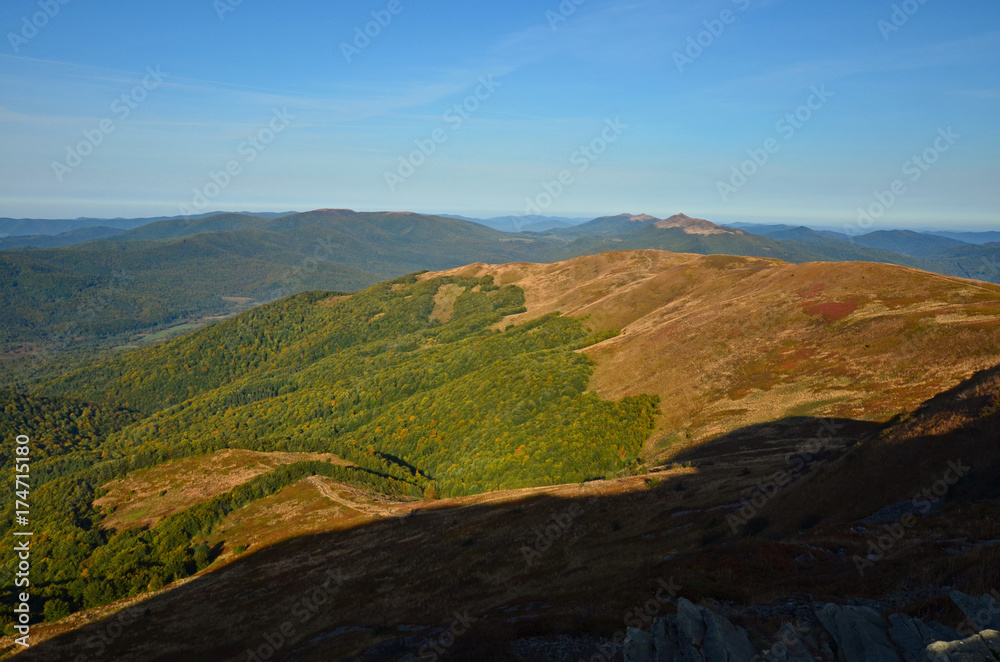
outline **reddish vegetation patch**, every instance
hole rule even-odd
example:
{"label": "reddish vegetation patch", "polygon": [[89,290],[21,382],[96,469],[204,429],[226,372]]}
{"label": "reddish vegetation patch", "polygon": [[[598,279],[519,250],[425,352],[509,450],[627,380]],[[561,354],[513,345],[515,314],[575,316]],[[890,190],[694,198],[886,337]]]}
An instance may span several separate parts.
{"label": "reddish vegetation patch", "polygon": [[798,297],[805,299],[811,298],[821,293],[826,287],[824,283],[817,283],[811,287],[798,293]]}
{"label": "reddish vegetation patch", "polygon": [[822,315],[827,323],[831,323],[840,320],[856,310],[858,307],[858,303],[854,301],[848,301],[844,302],[833,302],[813,305],[807,304],[802,304],[808,314],[813,315]]}
{"label": "reddish vegetation patch", "polygon": [[779,372],[792,372],[796,370],[802,362],[814,357],[816,353],[815,349],[807,347],[801,346],[800,347],[779,352],[778,357],[782,362],[775,368]]}
{"label": "reddish vegetation patch", "polygon": [[752,373],[747,373],[740,375],[741,384],[729,390],[729,396],[731,400],[739,400],[756,390],[764,391],[768,391],[781,384],[783,380],[781,376],[774,374],[764,368]]}

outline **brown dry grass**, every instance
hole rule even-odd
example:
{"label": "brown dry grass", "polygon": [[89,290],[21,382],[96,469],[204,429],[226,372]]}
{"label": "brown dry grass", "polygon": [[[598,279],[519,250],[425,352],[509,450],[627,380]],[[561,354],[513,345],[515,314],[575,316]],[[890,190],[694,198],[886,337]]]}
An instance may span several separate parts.
{"label": "brown dry grass", "polygon": [[465,290],[465,288],[456,284],[445,284],[440,287],[434,298],[435,307],[430,315],[430,320],[434,321],[438,321],[443,324],[448,322],[452,317],[456,300]]}
{"label": "brown dry grass", "polygon": [[151,526],[162,518],[224,493],[231,489],[281,465],[310,460],[330,461],[339,464],[349,464],[330,454],[273,452],[267,453],[238,449],[227,449],[208,455],[170,461],[151,468],[133,472],[124,478],[111,481],[103,486],[107,493],[94,502],[95,507],[109,513],[102,524],[106,528],[121,529]]}
{"label": "brown dry grass", "polygon": [[317,305],[326,306],[331,306],[336,302],[348,299],[352,295],[335,295],[319,301]]}

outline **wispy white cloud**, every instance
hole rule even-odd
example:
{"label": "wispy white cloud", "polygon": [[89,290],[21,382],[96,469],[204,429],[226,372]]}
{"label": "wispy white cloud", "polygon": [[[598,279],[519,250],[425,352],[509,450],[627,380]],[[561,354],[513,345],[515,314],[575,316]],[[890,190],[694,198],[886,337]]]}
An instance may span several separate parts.
{"label": "wispy white cloud", "polygon": [[[313,113],[324,118],[318,125],[327,125],[329,120],[342,123],[358,122],[398,112],[421,108],[454,96],[478,84],[479,76],[492,74],[501,76],[509,73],[513,67],[497,65],[480,71],[462,68],[432,72],[423,80],[402,81],[398,84],[388,85],[383,80],[369,85],[345,84],[313,92],[289,91],[248,86],[168,74],[162,88],[175,94],[210,100],[208,106],[187,106],[196,109],[210,107],[251,108],[288,107],[304,113]],[[0,75],[0,81],[5,89],[32,90],[34,100],[46,96],[62,101],[67,98],[79,98],[82,88],[96,94],[103,90],[110,102],[124,90],[142,80],[145,71],[129,72],[75,63],[20,57],[0,54],[7,65]],[[32,115],[7,109],[8,121],[36,122],[81,121],[82,117],[58,113],[65,103],[54,104],[48,113]],[[235,123],[231,117],[219,117],[217,121],[205,120],[162,119],[154,123],[166,126],[208,126]]]}
{"label": "wispy white cloud", "polygon": [[[25,114],[0,106],[0,125],[5,124],[19,124],[24,125],[26,124],[44,126],[49,126],[67,120],[64,118]],[[75,120],[81,119],[79,118],[72,118]]]}

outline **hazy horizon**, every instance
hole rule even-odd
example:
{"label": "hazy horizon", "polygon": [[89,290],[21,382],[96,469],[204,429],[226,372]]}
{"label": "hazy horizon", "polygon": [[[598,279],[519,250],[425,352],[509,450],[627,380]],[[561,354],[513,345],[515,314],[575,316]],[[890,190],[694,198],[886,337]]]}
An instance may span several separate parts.
{"label": "hazy horizon", "polygon": [[[728,214],[705,218],[720,225],[747,224],[803,226],[813,229],[829,230],[856,234],[860,231],[850,222],[838,224],[832,219],[810,219],[797,216],[765,216]],[[897,221],[891,223],[887,222],[866,231],[887,230],[909,230],[917,232],[987,232],[1000,229],[999,224],[951,224],[942,222],[915,221],[911,223]],[[563,214],[542,214],[541,216],[587,220],[623,214],[648,214],[662,219],[677,214],[684,214],[698,219],[706,216],[686,210],[680,210],[655,213],[644,210],[627,210],[599,213],[570,212]],[[491,211],[462,213],[453,211],[401,209],[352,209],[352,211],[377,213],[382,212],[411,212],[431,216],[458,216],[478,220],[487,220],[493,218],[524,215]],[[177,217],[177,215],[167,213],[130,216],[109,216],[19,217],[0,213],[0,218],[10,218],[16,220],[127,220],[144,218]],[[274,208],[262,209],[245,209],[238,206],[231,209],[212,209],[209,213],[248,213],[252,214],[301,213],[318,209],[351,209],[343,206],[328,205],[322,208],[294,210]]]}

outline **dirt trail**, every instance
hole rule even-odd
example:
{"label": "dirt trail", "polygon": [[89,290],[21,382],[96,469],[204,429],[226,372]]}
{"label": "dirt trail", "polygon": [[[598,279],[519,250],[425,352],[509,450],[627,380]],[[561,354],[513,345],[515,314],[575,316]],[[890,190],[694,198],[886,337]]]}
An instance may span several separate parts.
{"label": "dirt trail", "polygon": [[307,480],[315,486],[327,498],[341,505],[351,509],[356,510],[366,515],[379,517],[386,516],[392,516],[397,514],[392,508],[368,504],[356,503],[343,498],[339,495],[334,487],[327,482],[316,476],[311,476]]}

